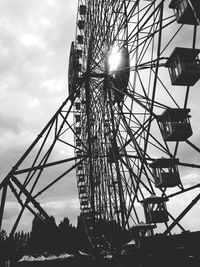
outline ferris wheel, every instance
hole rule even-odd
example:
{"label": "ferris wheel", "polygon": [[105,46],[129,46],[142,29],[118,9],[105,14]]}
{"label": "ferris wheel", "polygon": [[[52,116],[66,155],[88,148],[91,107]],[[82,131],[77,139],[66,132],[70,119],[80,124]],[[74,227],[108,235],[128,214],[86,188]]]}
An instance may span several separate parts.
{"label": "ferris wheel", "polygon": [[[198,113],[197,86],[200,74],[199,46],[200,4],[192,0],[99,0],[78,0],[76,37],[71,46],[69,61],[68,80],[69,96],[37,138],[0,185],[2,194],[0,216],[2,221],[6,200],[7,188],[10,188],[22,208],[11,232],[14,232],[25,208],[34,214],[38,211],[47,221],[49,217],[36,200],[72,171],[76,171],[77,186],[81,212],[80,221],[84,226],[92,246],[96,248],[100,239],[106,246],[116,247],[127,240],[127,232],[129,238],[137,238],[148,233],[152,235],[157,232],[166,235],[178,230],[183,231],[188,230],[188,216],[197,207],[200,196],[198,180],[200,149],[198,127]],[[73,148],[76,155],[57,159],[55,146],[61,146]],[[49,174],[48,169],[66,164],[50,174],[56,174],[45,186],[41,177]],[[27,159],[32,152],[35,152],[32,163]],[[36,187],[41,179],[43,187]],[[25,167],[26,159],[29,166]]]}
{"label": "ferris wheel", "polygon": [[[72,42],[69,69],[69,93],[75,104],[75,139],[76,145],[75,154],[86,157],[77,168],[77,178],[82,217],[88,229],[93,229],[96,222],[96,229],[104,229],[106,222],[120,226],[121,230],[128,228],[139,235],[154,228],[164,225],[161,229],[163,234],[168,234],[177,226],[184,231],[181,221],[193,207],[199,199],[199,185],[195,178],[189,182],[186,176],[194,166],[196,176],[200,166],[197,162],[200,150],[190,139],[197,140],[191,126],[190,119],[190,105],[195,105],[190,100],[189,93],[200,78],[200,68],[198,55],[200,51],[196,45],[199,35],[198,28],[200,16],[200,5],[195,1],[134,1],[79,1],[77,20],[76,40]],[[191,193],[192,201],[183,205],[178,216],[174,206],[170,206],[172,211],[167,206],[171,202],[178,207],[178,203],[185,193],[192,190],[196,192],[196,196]],[[196,155],[191,160],[185,155],[187,149]]]}

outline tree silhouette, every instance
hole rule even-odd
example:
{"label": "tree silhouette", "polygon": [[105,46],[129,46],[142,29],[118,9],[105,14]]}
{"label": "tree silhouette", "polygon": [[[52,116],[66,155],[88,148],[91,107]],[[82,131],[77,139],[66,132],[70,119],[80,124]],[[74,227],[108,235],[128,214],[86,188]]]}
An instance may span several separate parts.
{"label": "tree silhouette", "polygon": [[41,220],[41,217],[37,216],[35,216],[32,223],[32,229],[30,235],[30,241],[31,251],[41,253],[45,251],[53,252],[56,248],[57,244],[56,231],[56,226],[55,219],[52,215],[47,223],[45,220]]}
{"label": "tree silhouette", "polygon": [[60,223],[58,227],[59,229],[59,237],[58,246],[61,251],[65,251],[73,253],[75,253],[77,249],[77,233],[76,228],[71,225],[68,218],[65,217]]}
{"label": "tree silhouette", "polygon": [[7,233],[3,228],[0,233],[0,243],[4,243],[7,238]]}
{"label": "tree silhouette", "polygon": [[1,251],[0,256],[0,264],[6,259],[7,255],[7,237],[8,239],[6,231],[2,229],[0,233],[0,253]]}

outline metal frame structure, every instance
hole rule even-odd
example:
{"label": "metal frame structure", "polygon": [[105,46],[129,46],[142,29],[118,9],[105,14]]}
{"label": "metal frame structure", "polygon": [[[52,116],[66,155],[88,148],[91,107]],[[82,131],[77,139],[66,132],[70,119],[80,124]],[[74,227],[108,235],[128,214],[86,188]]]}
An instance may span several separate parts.
{"label": "metal frame structure", "polygon": [[[148,200],[155,197],[152,203],[157,205],[156,218],[152,222],[149,218],[146,227],[152,235],[156,226],[165,235],[171,233],[177,226],[182,232],[186,230],[181,221],[197,203],[200,197],[199,186],[195,179],[188,184],[186,173],[194,167],[197,178],[200,169],[199,160],[200,148],[187,138],[176,137],[176,141],[167,141],[163,139],[162,130],[158,120],[165,110],[174,109],[187,109],[192,104],[189,97],[192,70],[188,76],[188,85],[173,88],[168,72],[166,63],[175,47],[182,45],[182,38],[183,34],[190,36],[185,45],[195,50],[196,42],[199,37],[198,21],[193,25],[184,24],[184,18],[182,23],[178,24],[167,0],[79,0],[78,5],[76,38],[72,45],[69,66],[69,96],[31,146],[1,183],[0,188],[2,192],[0,211],[0,223],[2,222],[7,190],[8,186],[21,206],[21,210],[11,232],[14,233],[25,208],[31,211],[34,215],[39,212],[47,222],[49,217],[36,200],[42,194],[61,179],[65,179],[70,171],[76,170],[77,184],[79,195],[82,222],[94,249],[98,249],[100,243],[108,249],[119,247],[123,242],[125,233],[129,232],[129,238],[134,238],[134,227],[140,229],[141,222],[145,220],[144,213],[153,212],[153,208],[149,212]],[[166,180],[165,186],[155,187],[155,172],[151,169],[152,163],[161,158],[169,159],[178,163],[180,178],[179,183],[169,187]],[[175,199],[186,192],[191,192],[191,198],[179,215],[175,215],[173,207],[169,208],[164,202],[173,200],[178,204]],[[42,176],[46,177],[50,174],[45,170],[62,165],[63,170],[46,185],[36,191]],[[73,148],[75,153],[75,157],[66,157],[56,160],[56,146],[61,144],[66,148]],[[122,60],[118,63],[114,61],[115,68],[111,69],[110,55],[116,50]],[[184,152],[187,148],[192,150],[195,155],[194,161],[186,158]],[[167,216],[163,218],[158,216],[161,209]],[[68,139],[72,133],[74,137],[73,145]],[[25,164],[30,155],[32,163],[27,166]],[[198,16],[193,6],[194,19]],[[200,64],[197,56],[194,64]],[[193,138],[197,137],[193,130]],[[187,44],[190,38],[192,44]],[[163,167],[161,171],[166,172]]]}

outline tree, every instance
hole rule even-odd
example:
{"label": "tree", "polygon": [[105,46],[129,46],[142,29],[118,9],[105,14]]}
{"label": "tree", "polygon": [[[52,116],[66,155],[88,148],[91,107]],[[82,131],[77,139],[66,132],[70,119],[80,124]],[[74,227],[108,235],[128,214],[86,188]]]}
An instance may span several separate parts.
{"label": "tree", "polygon": [[4,243],[7,239],[7,233],[3,228],[0,233],[0,243]]}
{"label": "tree", "polygon": [[77,240],[76,235],[77,233],[76,228],[71,225],[68,218],[66,216],[60,223],[58,227],[59,229],[59,249],[62,251],[66,251],[70,253],[75,253],[77,249]]}
{"label": "tree", "polygon": [[32,228],[30,236],[30,245],[33,252],[42,252],[46,251],[53,252],[56,248],[57,244],[56,239],[57,241],[56,234],[56,226],[55,219],[52,215],[49,220],[50,221],[47,221],[39,215],[34,217],[32,224]]}

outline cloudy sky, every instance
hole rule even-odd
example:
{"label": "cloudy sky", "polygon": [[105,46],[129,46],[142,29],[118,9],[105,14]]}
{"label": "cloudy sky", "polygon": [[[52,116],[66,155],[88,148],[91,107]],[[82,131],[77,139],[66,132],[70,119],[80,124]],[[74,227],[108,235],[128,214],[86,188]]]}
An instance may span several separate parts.
{"label": "cloudy sky", "polygon": [[[0,40],[0,148],[0,180],[4,177],[35,138],[65,99],[67,95],[67,84],[68,60],[71,41],[75,38],[77,0],[0,0],[0,31],[1,35]],[[64,202],[62,198],[52,199],[45,203],[45,208],[60,220],[64,216],[69,216],[73,224],[76,225],[76,217],[79,211],[77,196],[68,193],[69,198],[68,203]],[[9,219],[12,214],[16,212],[16,205],[11,201],[8,206],[7,225],[9,224]],[[76,192],[76,188],[73,180],[68,192]],[[25,220],[24,227],[27,227]]]}
{"label": "cloudy sky", "polygon": [[[0,180],[2,180],[19,158],[33,141],[55,112],[68,95],[67,88],[68,79],[67,75],[68,69],[68,62],[70,46],[75,37],[76,22],[77,0],[0,0]],[[55,216],[58,223],[64,216],[68,216],[73,224],[76,225],[76,218],[79,213],[79,205],[77,195],[76,182],[73,175],[70,175],[65,187],[59,183],[59,194],[48,198],[42,203],[44,208],[51,214]],[[199,83],[195,87],[190,97],[193,103],[192,110],[192,124],[194,132],[199,133],[199,103],[195,100],[199,98]],[[7,203],[7,211],[5,219],[8,229],[11,227],[11,217],[19,212],[14,202],[11,201]],[[199,229],[199,211],[195,210],[193,214],[193,218],[198,218],[192,221],[188,221],[188,225],[192,224],[195,229]],[[188,181],[199,179],[199,175],[193,171],[185,174]],[[22,220],[22,228],[28,230],[30,226],[29,214],[27,213],[24,220]],[[184,157],[189,158],[197,157],[191,151],[185,150]],[[192,140],[200,147],[199,134],[192,136]],[[196,163],[199,164],[199,157]],[[178,200],[183,203],[183,199]]]}

